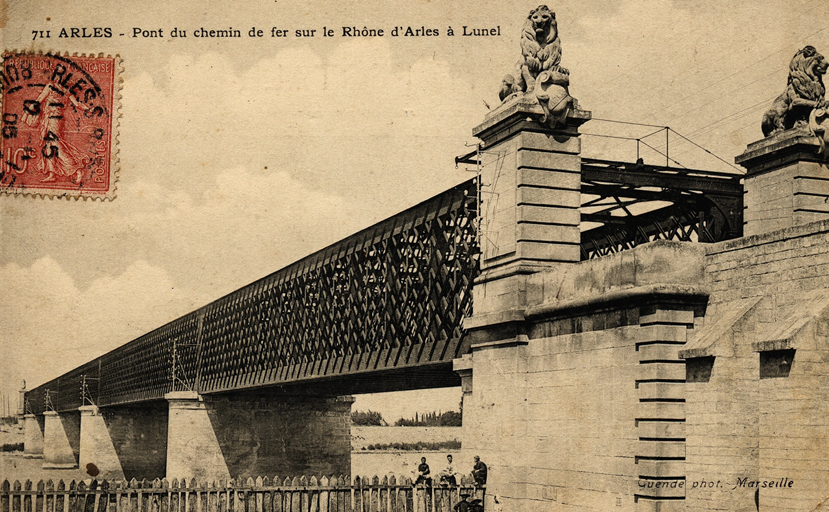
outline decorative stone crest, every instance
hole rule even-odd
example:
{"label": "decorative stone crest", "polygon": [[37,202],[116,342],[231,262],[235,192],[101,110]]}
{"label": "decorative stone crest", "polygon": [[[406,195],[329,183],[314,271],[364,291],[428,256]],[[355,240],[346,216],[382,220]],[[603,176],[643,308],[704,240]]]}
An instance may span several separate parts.
{"label": "decorative stone crest", "polygon": [[558,124],[563,123],[569,111],[578,108],[577,100],[569,95],[569,70],[560,66],[562,52],[555,14],[545,5],[542,5],[531,11],[523,27],[520,44],[522,55],[516,66],[516,75],[509,74],[504,77],[499,95],[501,100],[505,101],[514,95],[523,94],[534,96],[544,111],[543,122],[554,128]]}
{"label": "decorative stone crest", "polygon": [[787,89],[775,99],[772,106],[764,115],[761,126],[765,137],[771,136],[786,130],[807,126],[823,140],[827,130],[823,128],[827,116],[826,110],[829,105],[825,98],[825,87],[822,79],[829,66],[825,58],[812,46],[806,46],[795,54],[790,63]]}

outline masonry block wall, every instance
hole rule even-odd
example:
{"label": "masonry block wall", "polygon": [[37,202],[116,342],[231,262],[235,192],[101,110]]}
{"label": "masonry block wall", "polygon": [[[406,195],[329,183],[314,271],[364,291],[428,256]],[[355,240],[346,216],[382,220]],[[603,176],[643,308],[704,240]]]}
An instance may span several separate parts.
{"label": "masonry block wall", "polygon": [[703,248],[697,245],[659,242],[619,254],[528,276],[525,290],[526,306],[519,318],[515,313],[507,317],[489,314],[469,323],[472,346],[472,393],[464,405],[464,443],[491,465],[487,505],[512,510],[675,510],[685,496],[684,394],[685,365],[677,353],[693,334],[696,319],[702,315],[704,299],[696,285],[702,281]]}
{"label": "masonry block wall", "polygon": [[501,316],[491,309],[469,322],[472,345],[472,390],[465,411],[464,448],[479,452],[492,468],[488,497],[513,510],[808,511],[829,506],[829,314],[829,222],[822,221],[716,244],[652,243],[612,256],[560,267],[525,277],[523,292],[525,307]]}
{"label": "masonry block wall", "polygon": [[[501,349],[481,349],[475,353],[475,365],[486,370],[474,373],[473,389],[481,388],[471,405],[484,432],[477,441],[477,452],[492,464],[492,473],[499,477],[491,481],[490,492],[498,496],[506,510],[515,507],[514,500],[525,501],[525,510],[550,510],[555,504],[563,507],[589,504],[614,508],[617,496],[625,496],[630,501],[628,481],[634,474],[634,456],[637,440],[633,413],[638,398],[633,383],[638,364],[636,356],[634,328],[622,327],[610,331],[579,333],[531,340],[527,345]],[[503,350],[512,352],[509,365],[503,362]]]}
{"label": "masonry block wall", "polygon": [[[688,359],[689,369],[710,366],[709,377],[690,374],[686,391],[688,412],[688,510],[815,510],[829,494],[829,420],[829,341],[826,336],[829,280],[829,222],[818,222],[709,246],[705,260],[706,281],[710,287],[709,310],[704,321],[708,327],[725,318],[725,327],[711,346],[707,364],[702,357]],[[693,481],[723,482],[721,487],[693,490]]]}
{"label": "masonry block wall", "polygon": [[120,467],[112,467],[105,465],[103,461],[97,460],[95,454],[84,454],[83,460],[97,464],[102,472],[116,472],[120,470],[126,479],[154,479],[165,474],[167,451],[168,409],[166,403],[161,402],[130,406],[106,407],[99,410],[118,460]]}
{"label": "masonry block wall", "polygon": [[[735,487],[739,480],[756,481],[759,476],[758,457],[759,442],[758,415],[758,380],[759,364],[757,354],[750,351],[749,338],[742,332],[737,332],[738,341],[734,354],[730,356],[706,357],[687,360],[688,379],[685,386],[686,408],[686,505],[688,511],[702,510],[757,511],[754,486]],[[748,330],[754,328],[750,324],[743,327]]]}
{"label": "masonry block wall", "polygon": [[351,436],[350,438],[352,397],[324,397],[297,395],[278,396],[233,395],[227,396],[206,397],[205,406],[223,458],[230,476],[235,479],[271,475],[350,475]]}

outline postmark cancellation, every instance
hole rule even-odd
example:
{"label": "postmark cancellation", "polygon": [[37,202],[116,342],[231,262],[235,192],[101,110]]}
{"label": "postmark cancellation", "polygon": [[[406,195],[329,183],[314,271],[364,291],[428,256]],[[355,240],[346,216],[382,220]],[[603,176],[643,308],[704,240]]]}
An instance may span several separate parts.
{"label": "postmark cancellation", "polygon": [[99,56],[4,52],[0,79],[2,90],[2,111],[0,147],[2,158],[0,169],[0,193],[41,195],[52,197],[113,199],[115,195],[118,172],[118,120],[120,105],[121,61],[118,56]]}

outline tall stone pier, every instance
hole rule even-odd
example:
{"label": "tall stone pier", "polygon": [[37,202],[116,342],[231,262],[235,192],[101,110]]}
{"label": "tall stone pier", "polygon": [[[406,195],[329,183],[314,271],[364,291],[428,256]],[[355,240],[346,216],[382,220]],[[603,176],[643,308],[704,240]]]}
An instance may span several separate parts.
{"label": "tall stone pier", "polygon": [[60,413],[53,411],[45,411],[44,416],[43,461],[43,469],[66,469],[78,467],[78,459],[80,447],[80,414],[76,412]]}
{"label": "tall stone pier", "polygon": [[44,451],[44,432],[45,422],[43,416],[37,416],[33,414],[24,414],[24,458],[42,458]]}
{"label": "tall stone pier", "polygon": [[275,391],[217,396],[200,396],[191,392],[177,392],[168,394],[169,410],[169,425],[167,435],[167,458],[166,475],[170,478],[254,478],[264,475],[350,475],[350,462],[351,397],[324,397]]}

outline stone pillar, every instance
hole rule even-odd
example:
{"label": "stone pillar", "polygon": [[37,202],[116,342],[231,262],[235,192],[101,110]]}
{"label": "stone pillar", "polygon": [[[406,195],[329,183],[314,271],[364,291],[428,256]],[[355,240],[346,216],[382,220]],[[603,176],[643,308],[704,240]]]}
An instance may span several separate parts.
{"label": "stone pillar", "polygon": [[[473,383],[472,366],[473,368],[472,354],[466,354],[461,358],[453,360],[453,371],[461,377],[462,397],[461,405],[463,422],[462,429],[462,457],[465,461],[469,459],[475,454],[468,451],[474,446],[481,445],[473,440],[472,436],[479,431],[472,426],[476,424],[475,409],[472,403]],[[469,436],[465,435],[467,431],[471,434]]]}
{"label": "stone pillar", "polygon": [[482,140],[481,271],[474,290],[475,315],[514,310],[526,303],[526,276],[562,263],[578,262],[580,258],[580,224],[581,144],[577,127],[590,119],[590,112],[576,110],[568,116],[563,126],[553,129],[535,120],[544,112],[533,98],[518,95],[486,116],[484,123],[473,129],[473,134]]}
{"label": "stone pillar", "polygon": [[747,150],[734,161],[746,168],[747,172],[744,182],[745,195],[744,236],[751,236],[822,220],[829,219],[829,171],[826,157],[817,153],[821,146],[819,139],[804,127],[785,131],[748,145]]}
{"label": "stone pillar", "polygon": [[217,437],[203,401],[196,392],[172,392],[164,396],[169,405],[166,476],[170,478],[205,479],[217,479],[230,477]]}
{"label": "stone pillar", "polygon": [[39,418],[33,414],[24,414],[24,458],[42,458],[44,450],[43,417]]}
{"label": "stone pillar", "polygon": [[568,117],[564,126],[553,129],[535,120],[542,110],[535,100],[520,96],[504,104],[487,116],[482,124],[473,129],[473,134],[483,140],[482,159],[483,200],[482,211],[482,270],[489,270],[507,266],[520,271],[538,271],[555,262],[576,262],[580,260],[579,210],[580,202],[581,165],[578,126],[590,119],[590,112],[576,110]]}
{"label": "stone pillar", "polygon": [[81,421],[79,465],[90,477],[106,479],[126,479],[104,418],[95,405],[80,406]]}
{"label": "stone pillar", "polygon": [[[636,434],[639,440],[635,449],[637,486],[636,490],[640,505],[636,510],[660,512],[685,510],[683,500],[686,496],[685,389],[686,374],[685,361],[678,356],[679,351],[691,337],[695,316],[693,307],[683,309],[669,306],[658,305],[641,308],[636,343],[639,362],[636,378],[639,400],[636,416]],[[648,487],[651,482],[659,482],[659,486]]]}
{"label": "stone pillar", "polygon": [[[528,340],[525,311],[535,292],[531,280],[533,274],[572,266],[580,261],[581,144],[578,127],[592,117],[589,112],[576,109],[555,129],[538,121],[544,110],[531,95],[517,95],[488,114],[482,124],[472,130],[482,141],[481,272],[473,288],[474,315],[464,321],[476,363],[475,375],[468,371],[469,396],[464,389],[464,452],[479,454],[490,467],[486,508],[498,507],[497,498],[507,508],[520,505],[517,496],[527,496],[526,504],[552,492],[547,487],[528,484],[525,438],[528,419],[526,360]],[[486,390],[471,389],[472,379],[476,382],[484,381]],[[507,402],[490,385],[511,395]],[[457,369],[466,371],[462,359]]]}
{"label": "stone pillar", "polygon": [[19,392],[17,407],[17,415],[20,420],[25,414],[25,398],[26,388],[25,381]]}
{"label": "stone pillar", "polygon": [[78,467],[78,456],[80,441],[80,417],[78,413],[58,413],[54,411],[45,411],[44,415],[45,419],[44,430],[43,469],[70,469]]}

